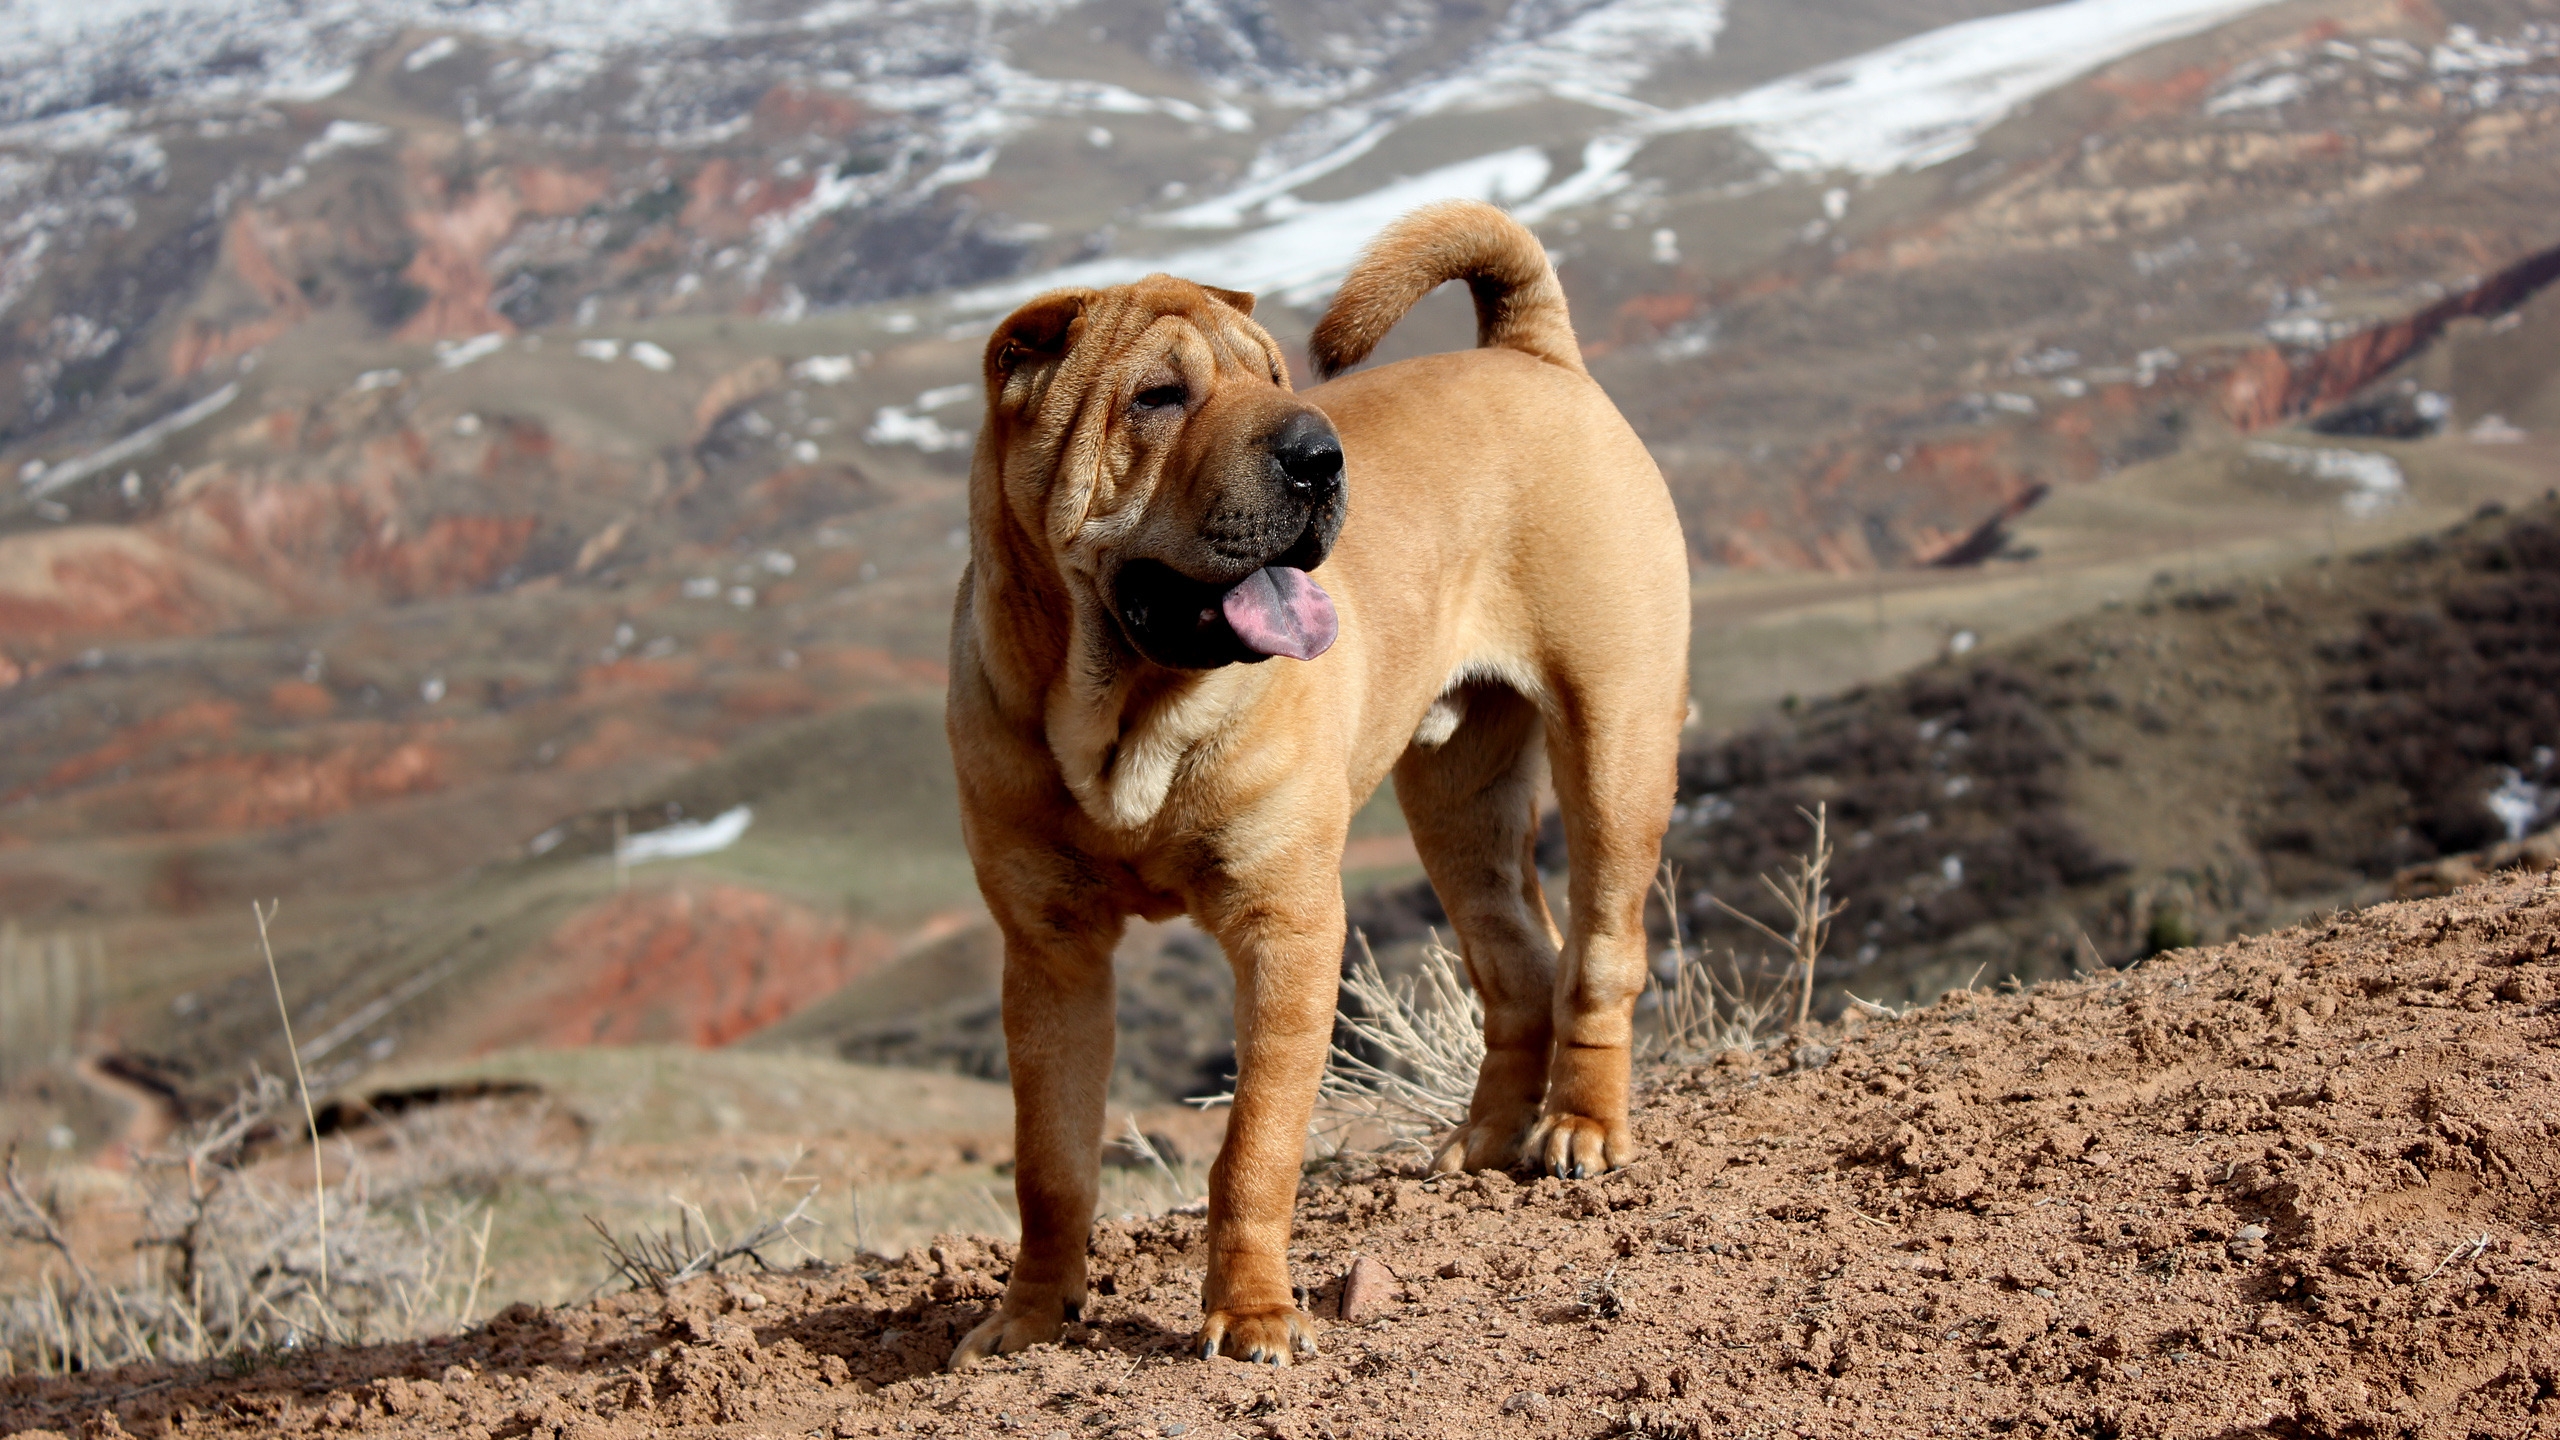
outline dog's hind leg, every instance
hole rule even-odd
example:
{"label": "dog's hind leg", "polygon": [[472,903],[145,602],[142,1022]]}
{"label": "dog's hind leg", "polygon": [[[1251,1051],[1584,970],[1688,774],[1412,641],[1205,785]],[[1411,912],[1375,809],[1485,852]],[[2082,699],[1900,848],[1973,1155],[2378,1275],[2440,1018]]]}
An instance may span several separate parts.
{"label": "dog's hind leg", "polygon": [[1023,1235],[1018,1257],[998,1309],[963,1338],[949,1362],[955,1372],[980,1358],[1058,1339],[1066,1321],[1077,1317],[1087,1295],[1086,1257],[1097,1198],[1100,1148],[1115,1029],[1112,953],[1125,917],[1064,896],[1030,916],[997,915],[1006,940],[1002,1010],[1015,1112],[1017,1198]]}
{"label": "dog's hind leg", "polygon": [[1466,1123],[1438,1155],[1435,1169],[1509,1168],[1520,1156],[1523,1141],[1538,1119],[1547,1079],[1559,940],[1534,865],[1541,755],[1536,707],[1509,687],[1484,681],[1463,687],[1448,708],[1465,717],[1434,746],[1425,735],[1399,760],[1394,773],[1397,795],[1428,876],[1452,922],[1461,956],[1484,1006],[1486,1051]]}
{"label": "dog's hind leg", "polygon": [[1633,1009],[1646,980],[1649,944],[1643,918],[1675,792],[1678,743],[1687,703],[1677,652],[1664,667],[1614,665],[1589,678],[1558,676],[1547,737],[1570,863],[1568,934],[1552,997],[1554,1040],[1542,1116],[1527,1146],[1532,1159],[1554,1175],[1580,1177],[1624,1165],[1636,1154],[1628,1117]]}

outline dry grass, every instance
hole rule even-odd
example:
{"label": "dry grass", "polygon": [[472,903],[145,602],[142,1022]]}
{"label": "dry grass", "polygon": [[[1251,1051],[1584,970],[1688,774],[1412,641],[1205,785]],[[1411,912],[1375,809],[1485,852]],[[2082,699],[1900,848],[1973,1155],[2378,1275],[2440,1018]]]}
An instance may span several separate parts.
{"label": "dry grass", "polygon": [[765,1271],[776,1268],[765,1252],[796,1253],[796,1261],[821,1259],[803,1237],[822,1225],[809,1212],[822,1187],[815,1178],[799,1175],[796,1153],[778,1183],[800,1191],[787,1208],[777,1210],[748,1183],[747,1223],[731,1226],[724,1236],[703,1206],[670,1196],[678,1220],[673,1230],[651,1231],[640,1227],[619,1235],[591,1215],[582,1218],[599,1238],[612,1272],[632,1286],[669,1294],[678,1283],[717,1271],[724,1265],[745,1259]]}
{"label": "dry grass", "polygon": [[1676,877],[1667,863],[1656,885],[1656,896],[1668,918],[1669,942],[1656,957],[1639,1013],[1652,1016],[1651,1057],[1674,1063],[1694,1063],[1728,1050],[1749,1050],[1772,1038],[1781,1028],[1784,1000],[1781,988],[1753,978],[1733,951],[1726,951],[1721,966],[1688,939],[1681,918]]}
{"label": "dry grass", "polygon": [[1436,932],[1422,950],[1413,974],[1399,979],[1386,976],[1364,934],[1357,936],[1359,956],[1346,967],[1341,986],[1348,999],[1320,1086],[1312,1128],[1321,1147],[1330,1153],[1365,1144],[1387,1148],[1423,1148],[1464,1122],[1483,1056],[1484,1009],[1458,955],[1440,942]]}
{"label": "dry grass", "polygon": [[[1363,936],[1342,980],[1346,1003],[1310,1127],[1320,1150],[1330,1154],[1356,1148],[1432,1150],[1466,1118],[1483,1055],[1483,1009],[1459,955],[1434,936],[1422,948],[1411,975],[1388,977]],[[1686,943],[1674,907],[1670,943],[1658,959],[1639,1013],[1654,1023],[1638,1044],[1645,1057],[1683,1062],[1767,1042],[1782,1029],[1783,999],[1772,987],[1751,983],[1737,958],[1728,953],[1721,971]],[[1667,878],[1662,892],[1668,909],[1671,892]]]}
{"label": "dry grass", "polygon": [[[1433,933],[1410,976],[1389,978],[1362,934],[1341,982],[1346,1001],[1310,1128],[1319,1150],[1333,1154],[1353,1147],[1433,1150],[1467,1115],[1483,1052],[1483,1008],[1460,958]],[[1646,1057],[1686,1064],[1727,1050],[1756,1048],[1785,1030],[1786,987],[1755,980],[1731,950],[1719,965],[1689,943],[1682,924],[1674,875],[1666,864],[1656,891],[1668,919],[1669,943],[1655,958],[1638,1016],[1652,1020],[1650,1035],[1640,1033],[1639,1050]],[[1842,905],[1827,893],[1831,854],[1825,809],[1816,807],[1812,845],[1782,877],[1761,877],[1794,921],[1787,936],[1743,915],[1786,949],[1796,982],[1794,1029],[1808,1027],[1815,966]]]}
{"label": "dry grass", "polygon": [[1814,827],[1810,848],[1793,859],[1790,869],[1778,877],[1762,873],[1759,881],[1776,898],[1791,920],[1790,933],[1783,935],[1755,917],[1717,898],[1716,905],[1784,947],[1801,978],[1795,1025],[1800,1030],[1809,1024],[1817,961],[1827,945],[1832,922],[1848,907],[1828,895],[1829,870],[1835,853],[1827,835],[1827,803],[1821,803],[1812,812],[1798,811]]}
{"label": "dry grass", "polygon": [[[345,1343],[440,1333],[471,1323],[486,1283],[491,1216],[476,1188],[524,1173],[537,1157],[525,1136],[487,1137],[479,1146],[445,1150],[434,1131],[419,1131],[375,1152],[349,1144],[337,1148],[338,1176],[315,1193],[299,1179],[286,1179],[290,1160],[258,1161],[252,1147],[274,1136],[288,1100],[284,1083],[260,1074],[223,1112],[177,1136],[172,1148],[141,1157],[131,1188],[141,1227],[125,1263],[108,1265],[73,1241],[61,1190],[27,1182],[11,1155],[0,1197],[0,1238],[50,1252],[34,1283],[0,1300],[0,1373],[64,1373],[124,1364],[237,1359],[322,1341]],[[326,1207],[329,1283],[322,1284],[322,1208]]]}

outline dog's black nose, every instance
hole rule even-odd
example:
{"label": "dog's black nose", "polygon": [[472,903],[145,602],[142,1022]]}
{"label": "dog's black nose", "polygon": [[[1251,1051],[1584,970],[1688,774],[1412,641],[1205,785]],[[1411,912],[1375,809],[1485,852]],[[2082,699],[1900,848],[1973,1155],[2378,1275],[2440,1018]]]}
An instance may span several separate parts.
{"label": "dog's black nose", "polygon": [[1271,451],[1279,464],[1289,489],[1297,496],[1320,504],[1340,491],[1344,456],[1333,426],[1320,414],[1302,411],[1283,424],[1271,442]]}

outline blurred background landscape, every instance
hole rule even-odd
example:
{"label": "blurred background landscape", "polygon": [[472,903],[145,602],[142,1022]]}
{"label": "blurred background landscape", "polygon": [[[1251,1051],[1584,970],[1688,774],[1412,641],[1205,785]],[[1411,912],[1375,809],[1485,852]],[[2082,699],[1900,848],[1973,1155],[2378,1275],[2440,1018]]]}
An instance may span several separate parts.
{"label": "blurred background landscape", "polygon": [[[1534,225],[1558,264],[1592,368],[1662,465],[1692,547],[1696,709],[1659,920],[1755,977],[1761,945],[1714,897],[1778,920],[1758,886],[1828,813],[1848,912],[1819,971],[1818,1011],[2096,968],[2434,884],[2552,827],[2560,804],[2560,7],[2521,0],[1387,0],[834,0],[305,4],[10,0],[0,13],[0,1133],[61,1194],[108,1194],[260,1071],[289,1075],[277,983],[342,1166],[410,1176],[482,1237],[473,1304],[573,1299],[610,1275],[579,1220],[663,1221],[672,1202],[752,1216],[814,1186],[829,1258],[1012,1223],[995,946],[961,851],[939,709],[985,331],[1038,289],[1170,271],[1262,295],[1259,316],[1293,353],[1362,241],[1427,199],[1494,198]],[[1124,949],[1115,1126],[1152,1137],[1107,1202],[1158,1209],[1193,1195],[1218,1125],[1178,1103],[1225,1088],[1233,987],[1214,945],[1184,925],[1135,927]],[[1343,869],[1354,919],[1393,969],[1440,921],[1388,795],[1361,813]],[[1394,336],[1387,358],[1471,343],[1464,297],[1436,296]],[[249,906],[277,899],[272,984]],[[99,1236],[146,1224],[101,1205]]]}

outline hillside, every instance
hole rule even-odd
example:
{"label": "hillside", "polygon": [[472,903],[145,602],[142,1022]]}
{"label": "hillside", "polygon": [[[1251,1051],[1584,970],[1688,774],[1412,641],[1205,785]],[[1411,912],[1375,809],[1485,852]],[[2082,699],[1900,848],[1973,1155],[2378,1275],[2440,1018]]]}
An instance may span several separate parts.
{"label": "hillside", "polygon": [[1651,1155],[1605,1180],[1423,1179],[1408,1158],[1351,1158],[1309,1176],[1293,1261],[1330,1316],[1356,1256],[1393,1273],[1323,1331],[1323,1356],[1283,1372],[1189,1359],[1202,1222],[1177,1215],[1100,1227],[1093,1304],[1068,1341],[948,1378],[935,1367],[1003,1278],[1004,1246],[958,1234],[879,1266],[747,1275],[550,1311],[523,1306],[450,1341],[269,1355],[246,1367],[0,1382],[0,1430],[104,1434],[1024,1434],[1375,1436],[2025,1433],[2259,1437],[2532,1435],[2560,1422],[2560,1215],[2560,886],[2527,876],[2010,993],[1954,992],[1924,1011],[1645,1077],[1637,1123]]}
{"label": "hillside", "polygon": [[[0,42],[0,461],[0,828],[0,929],[99,958],[44,1003],[78,1020],[33,1130],[104,1140],[116,1108],[63,1067],[105,1055],[186,1104],[224,1095],[245,1055],[280,1064],[247,905],[274,899],[287,997],[333,1082],[525,1044],[795,1042],[991,1074],[987,996],[934,733],[980,336],[1014,295],[1166,265],[1264,294],[1260,315],[1294,348],[1356,245],[1406,206],[1441,194],[1495,194],[1536,227],[1560,265],[1592,366],[1664,465],[1693,545],[1701,741],[1939,657],[1960,633],[1996,645],[2147,594],[2162,569],[2198,592],[2417,533],[2560,484],[2542,437],[2559,424],[2558,30],[2546,4],[2170,0],[1617,0],[1365,8],[1301,0],[1094,0],[1087,4],[221,4],[42,4]],[[1218,1069],[1218,989],[1180,939],[1150,936],[1127,969],[1162,979],[1122,1084],[1163,1097]],[[2212,891],[2140,804],[2145,840],[2090,829],[2093,863],[2134,865],[2068,916],[2112,959],[2143,949],[2160,897]],[[1875,940],[1911,994],[2023,956],[2052,974],[2064,917],[2003,915],[1997,934],[1950,910]],[[2231,913],[2267,923],[2379,879],[2329,856]],[[1390,804],[1364,816],[1352,888],[1415,874]],[[623,868],[607,858],[617,826],[657,849],[744,808],[734,846]],[[1389,354],[1467,343],[1456,296],[1426,302]],[[1684,858],[1726,890],[1791,840],[1766,827],[1753,846]],[[2094,759],[2056,771],[2091,816],[2112,815]],[[1889,849],[1899,887],[1951,858]],[[2105,740],[2139,774],[2160,735]],[[931,1009],[937,1025],[855,1012],[887,1002]],[[2230,906],[2179,903],[2206,937]],[[1767,792],[1781,822],[1810,789]]]}

